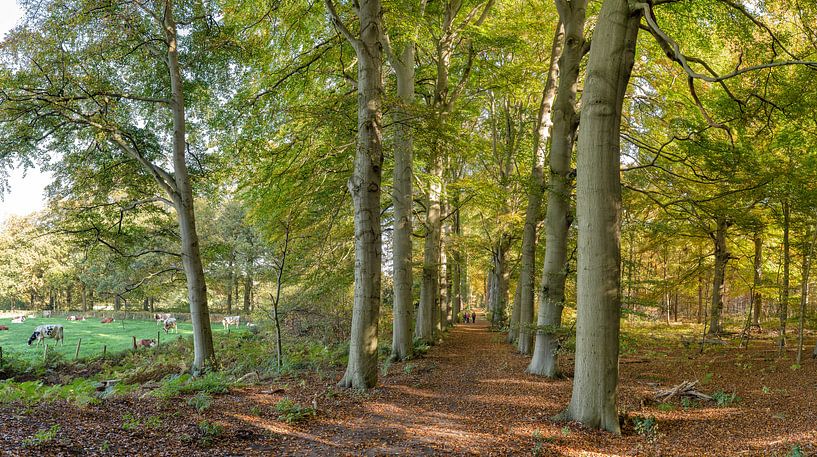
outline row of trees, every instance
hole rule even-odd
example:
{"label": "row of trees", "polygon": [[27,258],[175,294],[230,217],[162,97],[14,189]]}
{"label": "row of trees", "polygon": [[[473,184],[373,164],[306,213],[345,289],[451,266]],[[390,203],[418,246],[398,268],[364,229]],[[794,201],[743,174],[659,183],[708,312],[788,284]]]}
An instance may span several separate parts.
{"label": "row of trees", "polygon": [[[605,0],[600,6],[579,0],[544,3],[504,0],[308,2],[288,0],[278,2],[186,0],[53,0],[28,4],[26,21],[5,38],[0,86],[0,143],[5,159],[50,167],[56,175],[46,227],[83,247],[65,252],[109,258],[122,268],[103,267],[105,272],[129,271],[123,284],[147,284],[164,271],[183,271],[194,327],[195,371],[214,363],[208,296],[226,296],[226,306],[236,306],[240,277],[251,286],[264,269],[280,283],[286,259],[288,298],[333,306],[352,298],[349,364],[340,385],[364,389],[376,385],[379,336],[384,325],[392,324],[392,358],[411,358],[414,338],[434,343],[480,290],[496,327],[506,327],[520,352],[532,355],[529,372],[555,377],[564,306],[575,299],[577,309],[574,393],[564,417],[618,432],[616,405],[619,322],[622,306],[642,312],[659,291],[665,311],[678,291],[710,281],[709,331],[720,332],[723,286],[738,234],[753,241],[753,305],[765,296],[763,248],[781,236],[784,253],[779,316],[783,327],[788,316],[791,236],[812,240],[811,199],[813,126],[802,91],[813,86],[813,7],[773,1],[751,7],[725,0],[706,2]],[[386,308],[381,309],[384,268],[392,281]],[[810,242],[805,242],[802,271],[807,277]]]}

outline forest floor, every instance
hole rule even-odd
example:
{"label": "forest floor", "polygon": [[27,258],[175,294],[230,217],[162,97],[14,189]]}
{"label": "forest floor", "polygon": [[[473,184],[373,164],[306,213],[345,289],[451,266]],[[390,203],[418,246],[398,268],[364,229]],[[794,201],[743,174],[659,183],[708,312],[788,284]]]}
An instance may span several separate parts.
{"label": "forest floor", "polygon": [[[15,404],[0,406],[0,455],[372,455],[487,455],[596,456],[629,455],[658,456],[817,455],[817,364],[809,357],[802,367],[794,366],[791,352],[779,357],[771,334],[753,340],[749,350],[739,349],[733,344],[712,346],[700,355],[698,347],[685,347],[677,335],[663,330],[657,337],[648,329],[626,340],[620,366],[619,406],[628,419],[621,436],[584,429],[576,423],[557,423],[548,419],[561,411],[571,398],[572,358],[565,354],[560,363],[567,377],[555,381],[522,374],[529,359],[516,353],[502,334],[490,332],[484,323],[457,325],[421,359],[389,365],[378,387],[366,393],[335,390],[334,384],[342,372],[318,373],[269,384],[238,388],[216,398],[206,411],[199,413],[184,400],[164,401],[133,396],[119,397],[86,408],[57,403],[26,408]],[[651,400],[657,388],[668,388],[686,380],[700,380],[699,390],[708,394],[721,390],[739,396],[732,402],[680,404],[677,399],[660,405]],[[275,405],[286,397],[306,407],[317,406],[317,414],[290,425],[280,419]],[[56,424],[60,425],[45,449],[24,447],[23,440]],[[657,425],[652,435],[637,434],[631,423],[638,418],[654,417]]]}

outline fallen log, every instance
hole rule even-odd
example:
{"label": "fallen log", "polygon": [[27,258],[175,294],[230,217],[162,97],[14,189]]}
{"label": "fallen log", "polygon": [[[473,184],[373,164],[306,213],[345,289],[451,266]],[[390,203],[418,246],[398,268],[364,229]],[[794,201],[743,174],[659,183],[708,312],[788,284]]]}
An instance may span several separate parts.
{"label": "fallen log", "polygon": [[659,402],[666,402],[675,397],[682,398],[684,397],[697,399],[707,401],[712,401],[712,397],[695,390],[695,388],[698,384],[698,380],[694,381],[685,381],[671,388],[655,392],[654,399]]}

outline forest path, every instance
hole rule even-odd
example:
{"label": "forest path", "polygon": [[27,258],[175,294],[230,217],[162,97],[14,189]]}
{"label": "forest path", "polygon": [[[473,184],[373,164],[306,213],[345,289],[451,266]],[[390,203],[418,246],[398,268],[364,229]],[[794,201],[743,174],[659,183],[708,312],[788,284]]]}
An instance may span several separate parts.
{"label": "forest path", "polygon": [[[485,320],[476,323],[456,325],[446,333],[445,338],[420,359],[391,365],[380,386],[367,394],[340,393],[336,399],[319,399],[318,403],[321,413],[318,419],[299,427],[298,440],[285,447],[291,453],[318,455],[488,455],[530,454],[534,444],[532,437],[534,431],[549,427],[552,434],[561,430],[544,420],[565,405],[565,396],[569,391],[569,380],[549,381],[523,374],[529,358],[519,355],[505,340],[505,333],[490,332]],[[542,455],[560,455],[551,452]]]}

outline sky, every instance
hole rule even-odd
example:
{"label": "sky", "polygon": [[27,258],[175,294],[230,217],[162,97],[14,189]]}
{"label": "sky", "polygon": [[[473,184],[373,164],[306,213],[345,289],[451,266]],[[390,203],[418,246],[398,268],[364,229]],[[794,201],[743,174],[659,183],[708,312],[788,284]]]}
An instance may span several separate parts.
{"label": "sky", "polygon": [[[44,189],[50,182],[51,178],[50,174],[42,172],[37,169],[24,170],[19,167],[9,171],[9,192],[3,194],[0,200],[0,224],[4,223],[9,215],[25,215],[42,209],[45,205],[44,196]],[[0,36],[4,36],[22,17],[22,11],[14,0],[0,0]]]}

